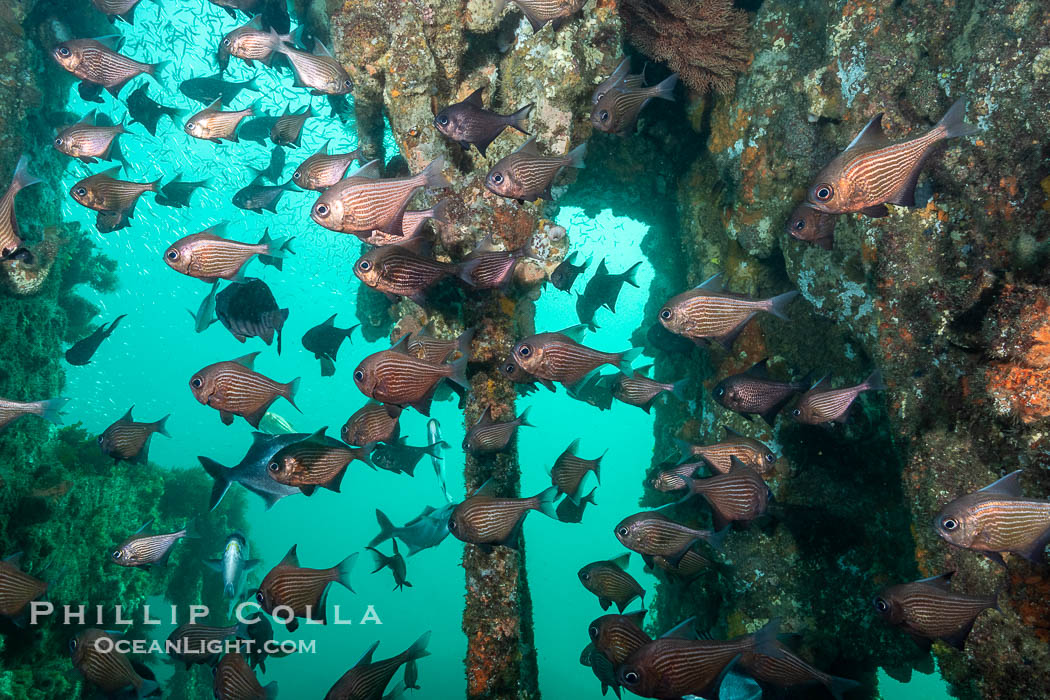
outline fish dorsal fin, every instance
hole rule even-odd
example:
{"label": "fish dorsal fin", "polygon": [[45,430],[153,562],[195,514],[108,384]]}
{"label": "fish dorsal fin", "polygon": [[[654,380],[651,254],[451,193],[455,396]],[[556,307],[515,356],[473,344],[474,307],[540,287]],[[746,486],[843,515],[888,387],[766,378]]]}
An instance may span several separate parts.
{"label": "fish dorsal fin", "polygon": [[476,253],[501,252],[501,249],[496,245],[493,234],[489,233],[478,243],[473,252]]}
{"label": "fish dorsal fin", "polygon": [[350,177],[360,177],[364,178],[377,179],[381,177],[380,160],[373,160],[363,165],[352,173],[351,173]]}
{"label": "fish dorsal fin", "polygon": [[307,442],[320,444],[324,444],[326,441],[326,433],[328,426],[324,426],[313,433],[302,442]]}
{"label": "fish dorsal fin", "polygon": [[331,141],[329,138],[315,153],[315,155],[327,155],[328,151]]}
{"label": "fish dorsal fin", "polygon": [[105,35],[97,37],[94,40],[102,44],[113,51],[118,51],[123,44],[124,38],[122,34],[113,34],[109,35]]}
{"label": "fish dorsal fin", "polygon": [[475,425],[475,427],[484,426],[490,425],[494,423],[491,414],[491,406],[487,406]]}
{"label": "fish dorsal fin", "polygon": [[884,114],[880,112],[874,116],[862,130],[847,147],[845,150],[848,151],[857,147],[866,146],[880,147],[887,144],[887,139],[884,133],[881,121]]}
{"label": "fish dorsal fin", "polygon": [[375,651],[379,644],[378,640],[373,643],[369,649],[364,653],[355,666],[355,667],[360,666],[364,664],[368,664],[372,663],[372,658]]}
{"label": "fish dorsal fin", "polygon": [[23,556],[23,552],[17,552],[12,554],[7,557],[5,557],[3,561],[17,568],[21,568],[21,563]]}
{"label": "fish dorsal fin", "polygon": [[757,378],[764,379],[768,379],[768,358],[764,358],[764,359],[756,363],[743,374]]}
{"label": "fish dorsal fin", "polygon": [[476,497],[480,496],[487,497],[495,497],[496,491],[496,485],[493,479],[491,478],[483,483],[472,495],[472,497]]}
{"label": "fish dorsal fin", "polygon": [[480,108],[484,108],[482,96],[484,88],[480,87],[475,90],[463,100],[463,103],[472,105]]}
{"label": "fish dorsal fin", "polygon": [[580,442],[580,438],[575,438],[570,444],[563,452],[562,455],[568,454],[576,456],[577,454]]}
{"label": "fish dorsal fin", "polygon": [[124,415],[121,419],[121,421],[133,422],[132,413],[134,406],[133,404]]}
{"label": "fish dorsal fin", "polygon": [[314,56],[325,56],[323,57],[333,58],[333,56],[329,49],[325,45],[320,39],[315,38],[313,52]]}
{"label": "fish dorsal fin", "polygon": [[254,371],[254,364],[256,357],[261,353],[258,351],[235,359],[231,361],[253,371]]}
{"label": "fish dorsal fin", "polygon": [[517,149],[516,153],[538,156],[540,155],[535,135],[533,136]]}
{"label": "fish dorsal fin", "polygon": [[424,507],[420,517],[426,517],[437,510],[433,507],[428,505]]}
{"label": "fish dorsal fin", "polygon": [[825,375],[812,385],[810,391],[823,391],[827,390],[831,388],[831,384],[829,375]]}
{"label": "fish dorsal fin", "polygon": [[209,111],[216,112],[221,111],[222,104],[222,100],[221,96],[207,107],[204,111]]}
{"label": "fish dorsal fin", "polygon": [[696,617],[690,617],[680,623],[663,634],[660,639],[696,639],[697,635],[694,625],[696,621]]}
{"label": "fish dorsal fin", "polygon": [[747,437],[727,425],[724,425],[723,428],[725,432],[727,438],[742,438]]}
{"label": "fish dorsal fin", "polygon": [[585,336],[588,329],[587,324],[578,324],[566,328],[557,332],[562,335],[563,335],[576,342],[581,342]]}
{"label": "fish dorsal fin", "polygon": [[956,571],[951,571],[946,573],[922,579],[916,582],[936,588],[946,592],[950,590],[950,582]]}
{"label": "fish dorsal fin", "polygon": [[630,557],[630,553],[628,552],[617,557],[612,560],[610,560],[612,564],[616,566],[622,570],[626,571],[629,564]]}
{"label": "fish dorsal fin", "polygon": [[1020,498],[1022,494],[1019,478],[1023,470],[1017,470],[1003,477],[991,484],[981,489],[981,493],[1004,495],[1009,497]]}
{"label": "fish dorsal fin", "polygon": [[104,178],[116,179],[116,176],[119,175],[122,166],[119,165],[112,168],[107,169],[100,172],[91,177],[100,178],[106,177]]}
{"label": "fish dorsal fin", "polygon": [[228,223],[226,220],[215,224],[202,231],[201,233],[221,238],[224,238]]}
{"label": "fish dorsal fin", "polygon": [[137,530],[132,534],[143,534],[149,532],[153,523],[153,518],[147,521]]}
{"label": "fish dorsal fin", "polygon": [[400,337],[396,343],[389,350],[403,354],[410,355],[408,348],[408,341],[411,334],[407,333]]}
{"label": "fish dorsal fin", "polygon": [[97,113],[97,109],[92,109],[79,120],[76,124],[89,125],[94,125]]}
{"label": "fish dorsal fin", "polygon": [[702,289],[706,291],[719,292],[723,290],[723,273],[717,273],[695,287],[695,289]]}
{"label": "fish dorsal fin", "polygon": [[640,628],[642,627],[647,610],[643,609],[624,614],[623,616],[627,618],[633,623]]}
{"label": "fish dorsal fin", "polygon": [[637,378],[638,377],[648,378],[649,372],[655,365],[651,363],[649,364],[635,369],[634,374]]}
{"label": "fish dorsal fin", "polygon": [[278,566],[287,566],[295,568],[301,568],[299,562],[297,555],[297,544],[291,546],[291,548],[278,564]]}
{"label": "fish dorsal fin", "polygon": [[252,447],[253,447],[269,440],[273,437],[267,433],[259,432],[252,432]]}

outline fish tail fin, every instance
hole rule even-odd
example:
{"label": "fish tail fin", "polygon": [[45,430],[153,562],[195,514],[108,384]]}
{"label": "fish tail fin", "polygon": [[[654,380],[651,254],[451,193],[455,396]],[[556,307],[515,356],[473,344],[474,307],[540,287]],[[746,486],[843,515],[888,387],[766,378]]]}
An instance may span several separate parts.
{"label": "fish tail fin", "polygon": [[683,379],[673,383],[670,393],[681,401],[688,402],[685,392],[689,379]]}
{"label": "fish tail fin", "polygon": [[150,64],[146,72],[153,77],[159,82],[162,75],[167,68],[171,64],[171,60],[164,60],[154,64]]}
{"label": "fish tail fin", "polygon": [[373,574],[390,565],[389,558],[388,557],[371,546],[366,546],[365,549],[369,551],[373,556],[375,567],[372,572]]}
{"label": "fish tail fin", "polygon": [[166,437],[171,437],[166,428],[166,424],[171,414],[169,414],[154,423],[154,432],[158,433]]}
{"label": "fish tail fin", "polygon": [[447,179],[442,173],[445,166],[445,157],[439,156],[428,165],[420,174],[423,181],[423,186],[428,189],[443,189],[451,187],[451,183]]}
{"label": "fish tail fin", "polygon": [[472,389],[471,385],[466,375],[467,364],[469,359],[468,355],[464,354],[461,357],[449,363],[451,368],[451,373],[448,378],[454,383],[462,387],[468,392]]}
{"label": "fish tail fin", "polygon": [[623,282],[629,284],[636,288],[640,287],[637,281],[637,272],[643,262],[638,261],[622,274]]}
{"label": "fish tail fin", "polygon": [[861,686],[861,684],[857,681],[836,676],[829,676],[827,680],[826,686],[828,690],[836,700],[842,700],[843,695],[848,692]]}
{"label": "fish tail fin", "polygon": [[263,687],[264,697],[268,700],[275,700],[278,696],[278,681],[274,681]]}
{"label": "fish tail fin", "polygon": [[971,135],[979,132],[979,129],[973,125],[965,122],[966,106],[966,98],[961,98],[953,104],[938,123],[937,127],[944,129],[944,139]]}
{"label": "fish tail fin", "polygon": [[183,527],[184,537],[191,539],[199,539],[201,535],[199,534],[196,520],[188,520]]}
{"label": "fish tail fin", "polygon": [[525,134],[529,133],[525,127],[525,123],[534,107],[534,103],[530,103],[508,116],[508,123],[512,128],[516,129]]}
{"label": "fish tail fin", "polygon": [[136,690],[136,696],[139,698],[143,698],[150,697],[159,690],[159,686],[156,681],[149,679],[142,679],[142,682]]}
{"label": "fish tail fin", "polygon": [[535,509],[553,519],[558,519],[555,504],[555,500],[558,494],[558,487],[552,486],[534,497],[536,502]]}
{"label": "fish tail fin", "polygon": [[146,192],[147,191],[156,193],[160,192],[161,188],[162,178],[159,178],[147,184]]}
{"label": "fish tail fin", "polygon": [[451,222],[447,215],[448,203],[449,199],[443,199],[436,203],[432,208],[430,218],[444,225],[449,225]]}
{"label": "fish tail fin", "polygon": [[431,631],[427,631],[420,636],[405,652],[406,662],[412,662],[431,654],[427,649],[431,634]]}
{"label": "fish tail fin", "polygon": [[221,464],[209,458],[199,456],[198,459],[202,466],[215,482],[211,493],[209,510],[214,510],[222,499],[230,487],[231,483],[227,475],[230,470]]}
{"label": "fish tail fin", "polygon": [[475,334],[476,329],[472,327],[467,329],[457,338],[457,349],[464,357],[469,357],[471,344]]}
{"label": "fish tail fin", "polygon": [[386,515],[380,510],[376,508],[376,517],[380,530],[378,534],[368,543],[368,547],[374,547],[384,541],[393,537],[394,525]]}
{"label": "fish tail fin", "polygon": [[22,155],[19,159],[16,166],[11,185],[12,191],[17,192],[26,187],[42,182],[41,178],[36,177],[29,173],[28,168],[28,156]]}
{"label": "fish tail fin", "polygon": [[61,410],[70,399],[61,397],[42,401],[42,411],[41,416],[46,420],[56,425],[63,425]]}
{"label": "fish tail fin", "polygon": [[530,413],[532,407],[530,406],[524,409],[518,418],[520,426],[535,427],[534,425],[528,422],[528,417]]}
{"label": "fish tail fin", "polygon": [[587,143],[585,142],[568,152],[566,157],[568,161],[567,163],[568,167],[579,169],[585,168],[585,164],[584,160],[587,152]]}
{"label": "fish tail fin", "polygon": [[257,77],[254,76],[244,84],[243,89],[244,89],[256,92],[261,92],[257,84]]}
{"label": "fish tail fin", "polygon": [[381,700],[398,700],[404,697],[404,693],[407,688],[405,681],[399,681],[390,692],[382,696]]}
{"label": "fish tail fin", "polygon": [[753,641],[756,651],[765,655],[775,658],[779,658],[783,656],[780,649],[777,638],[781,622],[779,618],[773,618],[764,626],[753,635]]}
{"label": "fish tail fin", "polygon": [[351,581],[350,576],[358,555],[358,552],[353,552],[336,566],[336,573],[338,582],[352,592],[355,592],[351,585]]}
{"label": "fish tail fin", "polygon": [[285,397],[292,405],[298,409],[298,407],[295,403],[295,397],[298,392],[301,382],[301,378],[297,378],[287,384],[283,385],[281,395]]}
{"label": "fish tail fin", "polygon": [[875,369],[864,382],[866,386],[867,390],[876,391],[883,391],[887,389],[882,376],[881,370]]}
{"label": "fish tail fin", "polygon": [[711,534],[707,540],[711,547],[716,550],[720,550],[731,528],[727,525],[720,530]]}
{"label": "fish tail fin", "polygon": [[679,79],[678,73],[674,73],[653,88],[652,96],[657,98],[674,101],[674,91]]}
{"label": "fish tail fin", "polygon": [[798,290],[794,290],[772,297],[769,301],[769,307],[768,311],[775,316],[785,320],[789,320],[786,313],[787,307],[794,298],[798,296]]}
{"label": "fish tail fin", "polygon": [[644,349],[640,347],[636,347],[624,352],[620,354],[620,358],[617,366],[623,373],[630,375],[633,370],[631,363],[641,355]]}
{"label": "fish tail fin", "polygon": [[283,270],[283,261],[288,253],[295,254],[291,247],[291,243],[295,238],[295,236],[290,236],[274,239],[270,239],[268,234],[264,234],[264,238],[259,241],[259,244],[267,244],[268,248],[266,253],[259,256],[259,260],[262,264],[272,266],[279,270]]}

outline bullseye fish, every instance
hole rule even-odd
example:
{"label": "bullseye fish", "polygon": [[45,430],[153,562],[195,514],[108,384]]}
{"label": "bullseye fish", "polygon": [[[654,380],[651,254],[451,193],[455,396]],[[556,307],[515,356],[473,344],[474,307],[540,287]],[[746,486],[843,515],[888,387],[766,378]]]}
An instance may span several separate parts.
{"label": "bullseye fish", "polygon": [[299,378],[286,384],[278,383],[252,370],[257,352],[234,360],[215,363],[204,368],[194,374],[190,381],[190,388],[195,398],[202,404],[219,410],[223,424],[231,425],[235,415],[241,416],[256,428],[268,409],[279,397],[283,397],[295,406],[294,400],[299,384]]}
{"label": "bullseye fish", "polygon": [[960,650],[964,649],[967,638],[978,616],[986,609],[999,609],[996,596],[970,596],[952,592],[950,583],[954,571],[909,583],[891,586],[880,592],[874,601],[875,610],[889,624],[902,629],[924,646],[929,646],[931,640],[939,639]]}
{"label": "bullseye fish", "polygon": [[275,51],[284,55],[293,68],[296,86],[310,88],[313,95],[347,95],[353,90],[353,82],[345,69],[332,55],[325,45],[315,38],[315,47],[313,53],[300,50],[281,42],[275,47]]}
{"label": "bullseye fish", "polygon": [[256,594],[256,601],[264,612],[272,615],[275,608],[283,606],[289,608],[292,619],[285,624],[289,632],[293,632],[299,627],[299,617],[327,625],[326,594],[329,584],[337,582],[353,592],[350,580],[351,571],[358,555],[354,552],[336,565],[326,569],[313,569],[301,567],[296,553],[297,545],[293,545],[285,556],[263,579]]}
{"label": "bullseye fish", "polygon": [[237,128],[244,119],[255,115],[255,109],[253,105],[242,110],[230,111],[223,111],[221,98],[218,98],[207,107],[189,118],[184,127],[186,133],[195,138],[219,143],[223,140],[238,142]]}
{"label": "bullseye fish", "polygon": [[290,250],[290,244],[294,237],[271,239],[267,233],[255,244],[244,243],[223,237],[227,224],[222,222],[200,232],[185,237],[172,244],[164,253],[164,261],[171,268],[183,274],[211,284],[220,279],[229,280],[244,280],[243,270],[251,259],[258,257],[261,263],[282,269],[283,258]]}
{"label": "bullseye fish", "polygon": [[142,63],[121,54],[99,41],[91,39],[76,39],[59,43],[52,51],[53,58],[66,70],[82,80],[102,86],[115,97],[129,81],[139,75],[146,74],[156,78],[166,62],[152,64]]}
{"label": "bullseye fish", "polygon": [[463,442],[463,449],[474,454],[483,454],[501,451],[506,448],[520,426],[533,427],[528,421],[529,408],[525,409],[518,417],[510,421],[498,422],[492,418],[490,405],[485,410],[477,422],[467,433]]}
{"label": "bullseye fish", "polygon": [[108,427],[97,439],[102,452],[117,461],[122,460],[144,463],[148,461],[148,451],[152,436],[157,433],[171,438],[166,429],[166,422],[169,416],[164,417],[157,421],[148,423],[137,423],[132,418],[132,408],[123,417]]}
{"label": "bullseye fish", "polygon": [[15,214],[15,199],[20,190],[43,181],[39,178],[28,173],[28,156],[22,155],[17,162],[11,183],[0,201],[0,258],[8,256],[23,248],[23,243]]}
{"label": "bullseye fish", "polygon": [[405,347],[406,343],[404,339],[391,349],[375,353],[365,358],[358,366],[353,375],[355,383],[364,395],[377,401],[402,406],[411,405],[425,415],[429,415],[434,390],[443,379],[447,379],[469,391],[470,384],[465,375],[468,357],[463,356],[451,362],[440,364],[423,361],[408,353]]}
{"label": "bullseye fish", "polygon": [[298,186],[309,190],[322,191],[334,185],[341,180],[348,169],[354,162],[362,159],[360,148],[348,153],[341,153],[329,154],[328,150],[330,142],[326,142],[317,152],[309,157],[293,172],[292,179]]}
{"label": "bullseye fish", "polygon": [[767,360],[763,359],[744,372],[727,377],[718,383],[712,393],[713,398],[723,407],[741,414],[750,419],[750,415],[760,415],[769,425],[773,426],[777,414],[795,395],[805,390],[808,384],[806,379],[796,382],[784,382],[770,378],[767,369]]}
{"label": "bullseye fish", "polygon": [[241,653],[237,652],[231,652],[223,655],[215,667],[213,686],[213,691],[217,700],[235,700],[239,698],[250,698],[271,699],[277,697],[278,685],[275,680],[263,687]]}
{"label": "bullseye fish", "polygon": [[126,655],[113,647],[116,640],[108,632],[95,628],[90,628],[80,633],[70,641],[70,650],[73,667],[86,680],[106,694],[113,696],[121,691],[130,690],[140,699],[155,694],[158,690],[157,682],[142,677],[131,664]]}
{"label": "bullseye fish", "polygon": [[168,559],[174,546],[183,538],[198,538],[192,523],[188,523],[182,528],[174,532],[157,534],[151,534],[152,521],[149,521],[114,550],[111,554],[112,561],[120,566],[129,567],[148,567],[154,565],[164,565]]}
{"label": "bullseye fish", "polygon": [[0,560],[0,615],[10,618],[20,618],[25,612],[30,603],[48,592],[49,584],[24,572],[21,567],[22,555],[18,553]]}
{"label": "bullseye fish", "polygon": [[96,124],[96,114],[93,110],[75,124],[64,129],[57,134],[53,144],[56,150],[90,164],[103,160],[120,159],[120,152],[117,143],[118,136],[128,132],[123,124]]}
{"label": "bullseye fish", "polygon": [[0,429],[6,428],[10,423],[23,416],[30,415],[39,416],[52,423],[58,425],[62,424],[62,416],[61,409],[70,400],[66,398],[58,398],[38,401],[24,402],[13,401],[8,399],[0,398]]}
{"label": "bullseye fish", "polygon": [[684,442],[678,443],[685,457],[700,457],[714,470],[719,473],[728,473],[734,458],[749,466],[761,475],[767,475],[773,472],[777,457],[766,445],[759,441],[743,435],[724,425],[725,437],[721,442],[709,445],[692,445]]}
{"label": "bullseye fish", "polygon": [[769,502],[769,488],[761,477],[752,469],[736,458],[731,458],[731,468],[726,474],[719,474],[703,479],[684,478],[691,493],[702,495],[707,500],[713,511],[715,529],[721,529],[733,522],[747,522],[757,518],[765,513]]}
{"label": "bullseye fish", "polygon": [[867,391],[880,391],[886,389],[881,373],[876,369],[865,381],[858,385],[839,389],[832,389],[828,378],[822,379],[801,397],[791,414],[796,421],[809,424],[821,424],[834,422],[845,423],[851,407],[861,393]]}
{"label": "bullseye fish", "polygon": [[374,443],[396,441],[400,435],[399,419],[403,409],[399,406],[379,403],[371,401],[350,416],[341,430],[341,437],[345,443],[356,446],[364,446]]}
{"label": "bullseye fish", "polygon": [[459,540],[481,546],[483,551],[491,551],[493,544],[516,548],[523,519],[531,510],[537,510],[551,518],[557,519],[554,502],[558,490],[552,487],[530,498],[498,497],[495,482],[489,480],[475,491],[472,495],[455,507],[448,521],[448,529]]}
{"label": "bullseye fish", "polygon": [[373,249],[364,254],[354,265],[353,272],[364,284],[393,298],[408,297],[421,306],[425,305],[425,291],[443,279],[457,274],[461,268],[455,264],[442,262],[416,253],[411,248],[397,245],[390,245]]}
{"label": "bullseye fish", "polygon": [[640,111],[653,99],[660,99],[674,101],[674,90],[678,80],[678,74],[673,74],[657,85],[646,87],[613,87],[604,92],[593,106],[591,118],[592,126],[598,130],[607,133],[623,133],[635,130]]}
{"label": "bullseye fish", "polygon": [[133,216],[138,199],[146,192],[159,192],[161,179],[146,183],[141,183],[115,179],[120,170],[120,166],[86,177],[72,186],[70,194],[79,204],[96,211],[109,211],[120,212],[129,217]]}
{"label": "bullseye fish", "polygon": [[630,557],[629,553],[620,556],[613,560],[593,562],[580,569],[577,575],[585,588],[598,597],[603,610],[607,610],[612,604],[616,604],[620,612],[636,598],[644,598],[645,590],[626,570]]}
{"label": "bullseye fish", "polygon": [[487,148],[508,126],[526,134],[525,122],[534,105],[529,104],[509,115],[501,115],[484,108],[482,97],[483,88],[478,88],[462,101],[441,110],[434,118],[435,127],[448,138],[458,143],[464,150],[468,150],[471,144],[475,145],[484,158]]}
{"label": "bullseye fish", "polygon": [[583,169],[587,146],[584,142],[563,156],[545,156],[540,153],[535,138],[531,138],[516,151],[497,162],[488,173],[485,182],[486,188],[495,194],[522,202],[540,199],[552,200],[551,186],[558,173],[565,167]]}
{"label": "bullseye fish", "polygon": [[[537,32],[550,22],[553,30],[557,31],[569,21],[573,15],[581,10],[587,0],[509,0],[518,6],[530,23],[535,33]],[[494,0],[497,14],[503,11],[508,0]]]}
{"label": "bullseye fish", "polygon": [[832,250],[834,241],[834,230],[837,219],[837,215],[825,213],[813,207],[807,203],[802,203],[795,208],[789,217],[786,226],[786,232],[795,239],[817,245],[826,250]]}
{"label": "bullseye fish", "polygon": [[290,108],[286,107],[285,112],[274,124],[271,129],[270,136],[271,141],[278,146],[287,147],[299,147],[303,129],[306,121],[314,116],[312,109],[309,105],[298,113],[291,113]]}
{"label": "bullseye fish", "polygon": [[562,332],[539,333],[522,339],[512,349],[512,358],[523,370],[553,391],[553,382],[559,382],[568,387],[575,385],[591,372],[604,365],[611,365],[627,372],[631,371],[630,362],[641,353],[641,347],[618,353],[608,353],[592,349],[576,341],[572,336],[580,334],[577,326]]}
{"label": "bullseye fish", "polygon": [[385,689],[401,666],[405,666],[404,677],[410,682],[418,673],[416,669],[417,660],[430,654],[426,649],[431,634],[428,630],[407,649],[394,657],[373,662],[373,654],[379,643],[374,643],[359,661],[338,680],[325,696],[324,700],[347,700],[390,698],[401,697],[406,683],[399,683],[390,694],[384,695]]}

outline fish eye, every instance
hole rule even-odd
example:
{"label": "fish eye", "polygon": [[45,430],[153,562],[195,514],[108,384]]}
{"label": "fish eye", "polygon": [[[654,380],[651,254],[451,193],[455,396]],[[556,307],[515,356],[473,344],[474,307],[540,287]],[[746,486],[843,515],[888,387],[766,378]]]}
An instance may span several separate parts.
{"label": "fish eye", "polygon": [[874,605],[877,611],[881,613],[885,613],[889,610],[889,606],[887,602],[882,598],[876,598],[874,601]]}
{"label": "fish eye", "polygon": [[953,531],[958,527],[958,523],[955,519],[951,518],[945,518],[941,524],[943,528],[948,531]]}
{"label": "fish eye", "polygon": [[168,250],[166,254],[167,259],[173,261],[177,260],[179,257],[179,251],[173,248]]}
{"label": "fish eye", "polygon": [[621,526],[617,531],[617,534],[622,537],[626,537],[629,533],[629,529],[625,526]]}
{"label": "fish eye", "polygon": [[725,390],[723,387],[719,387],[715,389],[714,393],[715,397],[719,398],[725,395]]}
{"label": "fish eye", "polygon": [[531,345],[523,344],[518,347],[517,351],[520,356],[525,357],[529,357],[532,353]]}
{"label": "fish eye", "polygon": [[597,625],[591,625],[588,630],[591,640],[597,640],[599,635],[599,630]]}
{"label": "fish eye", "polygon": [[775,462],[776,458],[772,453],[767,452],[764,457],[767,462],[771,463]]}
{"label": "fish eye", "polygon": [[669,320],[672,315],[671,310],[666,308],[660,311],[660,318],[665,320]]}
{"label": "fish eye", "polygon": [[509,374],[513,374],[515,371],[516,366],[512,363],[508,363],[504,368],[506,373]]}
{"label": "fish eye", "polygon": [[610,116],[608,111],[607,110],[603,110],[599,113],[599,117],[600,121],[604,122],[608,121],[609,117]]}
{"label": "fish eye", "polygon": [[322,217],[326,217],[330,214],[330,209],[327,205],[323,204],[319,204],[315,206],[315,212],[318,216]]}
{"label": "fish eye", "polygon": [[586,581],[590,579],[590,574],[586,571],[580,571],[579,573],[579,577],[582,581]]}
{"label": "fish eye", "polygon": [[806,225],[805,220],[800,218],[794,222],[793,227],[795,231],[801,231],[805,229]]}
{"label": "fish eye", "polygon": [[815,189],[814,194],[816,199],[822,202],[826,202],[832,198],[834,191],[830,185],[826,184],[821,184]]}
{"label": "fish eye", "polygon": [[363,371],[359,370],[358,370],[354,372],[354,379],[359,382],[364,380],[364,375]]}
{"label": "fish eye", "polygon": [[229,38],[224,38],[223,41],[223,45],[227,47],[229,47],[232,43]]}
{"label": "fish eye", "polygon": [[69,642],[69,648],[71,652],[75,651],[76,650],[78,646],[78,642],[77,638],[72,638]]}
{"label": "fish eye", "polygon": [[87,192],[86,188],[83,187],[79,187],[74,190],[74,193],[78,196],[84,196],[88,193]]}
{"label": "fish eye", "polygon": [[198,389],[202,387],[203,383],[202,379],[199,377],[194,377],[191,381],[191,386]]}
{"label": "fish eye", "polygon": [[491,176],[492,181],[497,184],[500,184],[505,180],[502,174],[498,172],[494,172]]}
{"label": "fish eye", "polygon": [[58,50],[59,55],[63,57],[69,57],[71,54],[70,50],[64,46],[60,46]]}
{"label": "fish eye", "polygon": [[792,410],[792,416],[798,417],[801,416],[801,409],[797,408],[796,408]]}
{"label": "fish eye", "polygon": [[99,435],[97,438],[97,443],[100,445],[102,445],[104,440],[104,436],[103,435]]}
{"label": "fish eye", "polygon": [[439,124],[445,126],[449,124],[449,119],[447,115],[442,114],[438,116],[437,120],[438,120]]}
{"label": "fish eye", "polygon": [[353,82],[349,79],[348,79],[344,81],[344,87],[345,87],[349,89],[353,87]]}
{"label": "fish eye", "polygon": [[280,466],[278,462],[274,461],[269,464],[268,468],[270,472],[276,473],[280,471]]}
{"label": "fish eye", "polygon": [[455,520],[454,518],[450,518],[448,522],[448,528],[450,531],[454,531],[457,529],[457,525]]}
{"label": "fish eye", "polygon": [[637,672],[633,671],[628,671],[623,674],[623,679],[626,684],[631,685],[637,684],[639,680],[639,676]]}
{"label": "fish eye", "polygon": [[122,550],[117,550],[112,553],[112,558],[116,560],[120,560],[123,556]]}
{"label": "fish eye", "polygon": [[302,174],[300,170],[296,170],[293,174],[293,179],[298,180],[301,178]]}
{"label": "fish eye", "polygon": [[55,146],[57,147],[62,146],[63,142],[63,138],[56,138],[54,142]]}
{"label": "fish eye", "polygon": [[363,260],[358,263],[359,268],[363,271],[369,271],[372,267],[371,262],[367,260]]}
{"label": "fish eye", "polygon": [[264,595],[262,591],[258,591],[255,597],[257,601],[260,605],[264,604]]}

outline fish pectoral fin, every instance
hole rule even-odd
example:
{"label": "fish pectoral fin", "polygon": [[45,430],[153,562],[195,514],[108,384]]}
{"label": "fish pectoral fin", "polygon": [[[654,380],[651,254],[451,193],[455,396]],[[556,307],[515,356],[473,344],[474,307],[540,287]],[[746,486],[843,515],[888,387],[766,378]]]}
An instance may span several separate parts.
{"label": "fish pectoral fin", "polygon": [[884,204],[880,204],[862,209],[860,213],[872,218],[882,218],[888,216],[889,212],[888,208]]}
{"label": "fish pectoral fin", "polygon": [[754,315],[750,315],[736,327],[724,335],[710,338],[712,341],[717,343],[727,351],[731,351],[736,339],[737,339]]}
{"label": "fish pectoral fin", "polygon": [[1002,567],[1006,568],[1006,563],[1002,556],[999,552],[987,551],[982,551],[983,554],[989,559]]}
{"label": "fish pectoral fin", "polygon": [[220,418],[223,423],[228,426],[232,424],[234,419],[233,414],[226,411],[220,411]]}
{"label": "fish pectoral fin", "polygon": [[976,619],[976,616],[955,633],[941,637],[940,639],[947,644],[960,651],[964,650],[966,641],[972,629]]}
{"label": "fish pectoral fin", "polygon": [[608,609],[611,605],[611,601],[607,598],[599,596],[599,603],[603,611]]}

